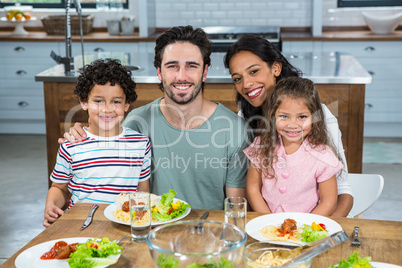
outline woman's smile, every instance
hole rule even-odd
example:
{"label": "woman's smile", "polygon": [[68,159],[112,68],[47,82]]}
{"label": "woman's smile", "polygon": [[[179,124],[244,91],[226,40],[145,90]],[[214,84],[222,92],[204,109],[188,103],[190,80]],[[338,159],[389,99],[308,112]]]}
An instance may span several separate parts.
{"label": "woman's smile", "polygon": [[249,97],[249,98],[253,99],[258,97],[262,94],[263,90],[263,87],[257,87],[259,88],[255,88],[251,90],[246,93]]}
{"label": "woman's smile", "polygon": [[269,66],[258,56],[248,51],[241,51],[233,56],[231,59],[229,68],[235,88],[239,94],[241,94],[249,103],[255,107],[260,107],[265,102],[270,91],[276,85],[276,77]]}

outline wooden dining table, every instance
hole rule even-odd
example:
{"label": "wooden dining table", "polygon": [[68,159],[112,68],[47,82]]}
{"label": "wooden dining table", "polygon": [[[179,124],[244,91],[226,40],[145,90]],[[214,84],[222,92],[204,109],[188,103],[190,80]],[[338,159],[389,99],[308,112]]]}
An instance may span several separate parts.
{"label": "wooden dining table", "polygon": [[[337,264],[339,260],[346,259],[356,248],[360,251],[358,256],[371,256],[373,261],[398,265],[402,265],[402,222],[398,221],[388,221],[352,218],[330,218],[339,223],[350,239],[313,258],[312,264],[311,268],[326,268],[331,266]],[[104,211],[107,205],[101,204],[95,213],[92,224],[80,232],[80,228],[83,224],[90,210],[91,204],[87,203],[78,203],[70,209],[54,223],[29,242],[6,261],[1,267],[15,267],[15,260],[20,253],[31,247],[47,241],[62,239],[73,237],[94,237],[98,238],[107,237],[111,240],[116,240],[121,238],[131,231],[129,226],[113,222],[104,216]],[[139,267],[143,268],[154,267],[147,243],[138,243],[132,242],[129,236],[119,244],[123,247],[122,253],[117,263],[109,267]],[[224,210],[209,210],[209,215],[207,220],[218,221],[224,221]],[[208,210],[198,209],[194,209],[182,220],[198,220]],[[355,226],[360,226],[359,239],[362,245],[358,248],[351,246],[351,242],[354,237],[354,232],[353,230]],[[251,212],[247,212],[247,222],[265,213]],[[248,244],[256,241],[252,237],[248,236],[246,244]]]}

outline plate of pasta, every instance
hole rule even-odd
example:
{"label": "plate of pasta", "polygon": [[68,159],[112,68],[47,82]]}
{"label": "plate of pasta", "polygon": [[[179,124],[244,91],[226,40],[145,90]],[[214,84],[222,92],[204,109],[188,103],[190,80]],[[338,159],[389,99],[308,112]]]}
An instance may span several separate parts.
{"label": "plate of pasta", "polygon": [[342,231],[342,227],[336,222],[326,217],[314,214],[297,212],[285,212],[283,213],[277,213],[264,215],[250,220],[246,225],[246,233],[255,239],[262,242],[269,242],[273,244],[288,245],[304,245],[308,243],[302,241],[303,226],[324,226],[325,230],[325,236],[331,235],[339,231]]}
{"label": "plate of pasta", "polygon": [[[169,193],[164,194],[161,196],[151,194],[152,220],[152,226],[156,226],[180,220],[187,216],[191,210],[191,206],[186,202],[182,200],[172,197],[177,193],[173,190],[170,190]],[[116,197],[116,202],[110,205],[105,208],[104,213],[105,217],[114,222],[125,225],[130,225],[130,218],[128,206],[128,194],[122,193]],[[162,211],[161,206],[160,201],[163,195],[168,199],[167,203],[170,204],[166,206],[167,210],[165,213],[158,211],[158,207]]]}

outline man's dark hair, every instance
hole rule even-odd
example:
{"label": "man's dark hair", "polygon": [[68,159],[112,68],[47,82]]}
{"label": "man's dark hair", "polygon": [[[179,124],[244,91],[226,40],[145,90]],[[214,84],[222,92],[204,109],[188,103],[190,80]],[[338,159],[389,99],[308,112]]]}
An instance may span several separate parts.
{"label": "man's dark hair", "polygon": [[[188,42],[195,45],[200,49],[203,59],[203,64],[204,70],[206,65],[211,66],[211,57],[210,59],[211,51],[211,45],[207,35],[203,29],[199,28],[193,29],[193,26],[177,26],[169,29],[163,33],[158,37],[156,41],[154,63],[155,68],[161,68],[161,64],[163,56],[164,51],[167,45],[178,42]],[[163,92],[163,87],[162,82],[159,86]],[[201,87],[204,88],[204,82]]]}
{"label": "man's dark hair", "polygon": [[82,74],[78,77],[78,81],[74,93],[79,97],[80,101],[84,102],[88,101],[88,96],[90,92],[95,85],[106,85],[109,81],[112,86],[118,84],[122,88],[126,96],[126,100],[129,104],[133,102],[137,99],[137,95],[135,91],[136,84],[131,77],[132,73],[121,65],[120,61],[116,59],[99,59],[89,64],[84,66]]}

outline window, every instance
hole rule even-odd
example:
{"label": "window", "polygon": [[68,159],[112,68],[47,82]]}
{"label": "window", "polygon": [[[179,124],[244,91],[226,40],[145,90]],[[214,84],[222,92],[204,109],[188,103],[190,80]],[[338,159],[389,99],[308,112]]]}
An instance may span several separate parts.
{"label": "window", "polygon": [[[22,0],[24,1],[18,0],[0,0],[0,8],[3,8],[4,6],[15,5],[16,3],[20,3],[22,5],[29,5],[34,7],[32,8],[65,8],[66,2],[68,0]],[[79,0],[81,4],[82,8],[96,8],[96,0]],[[107,2],[108,5],[113,5],[113,3],[118,2],[118,1],[123,3],[123,8],[126,9],[128,8],[128,0],[104,0],[101,2]],[[73,0],[70,0],[71,6],[73,9],[74,7]]]}
{"label": "window", "polygon": [[402,6],[402,0],[338,0],[338,7],[342,8],[343,7],[375,7],[394,6]]}

